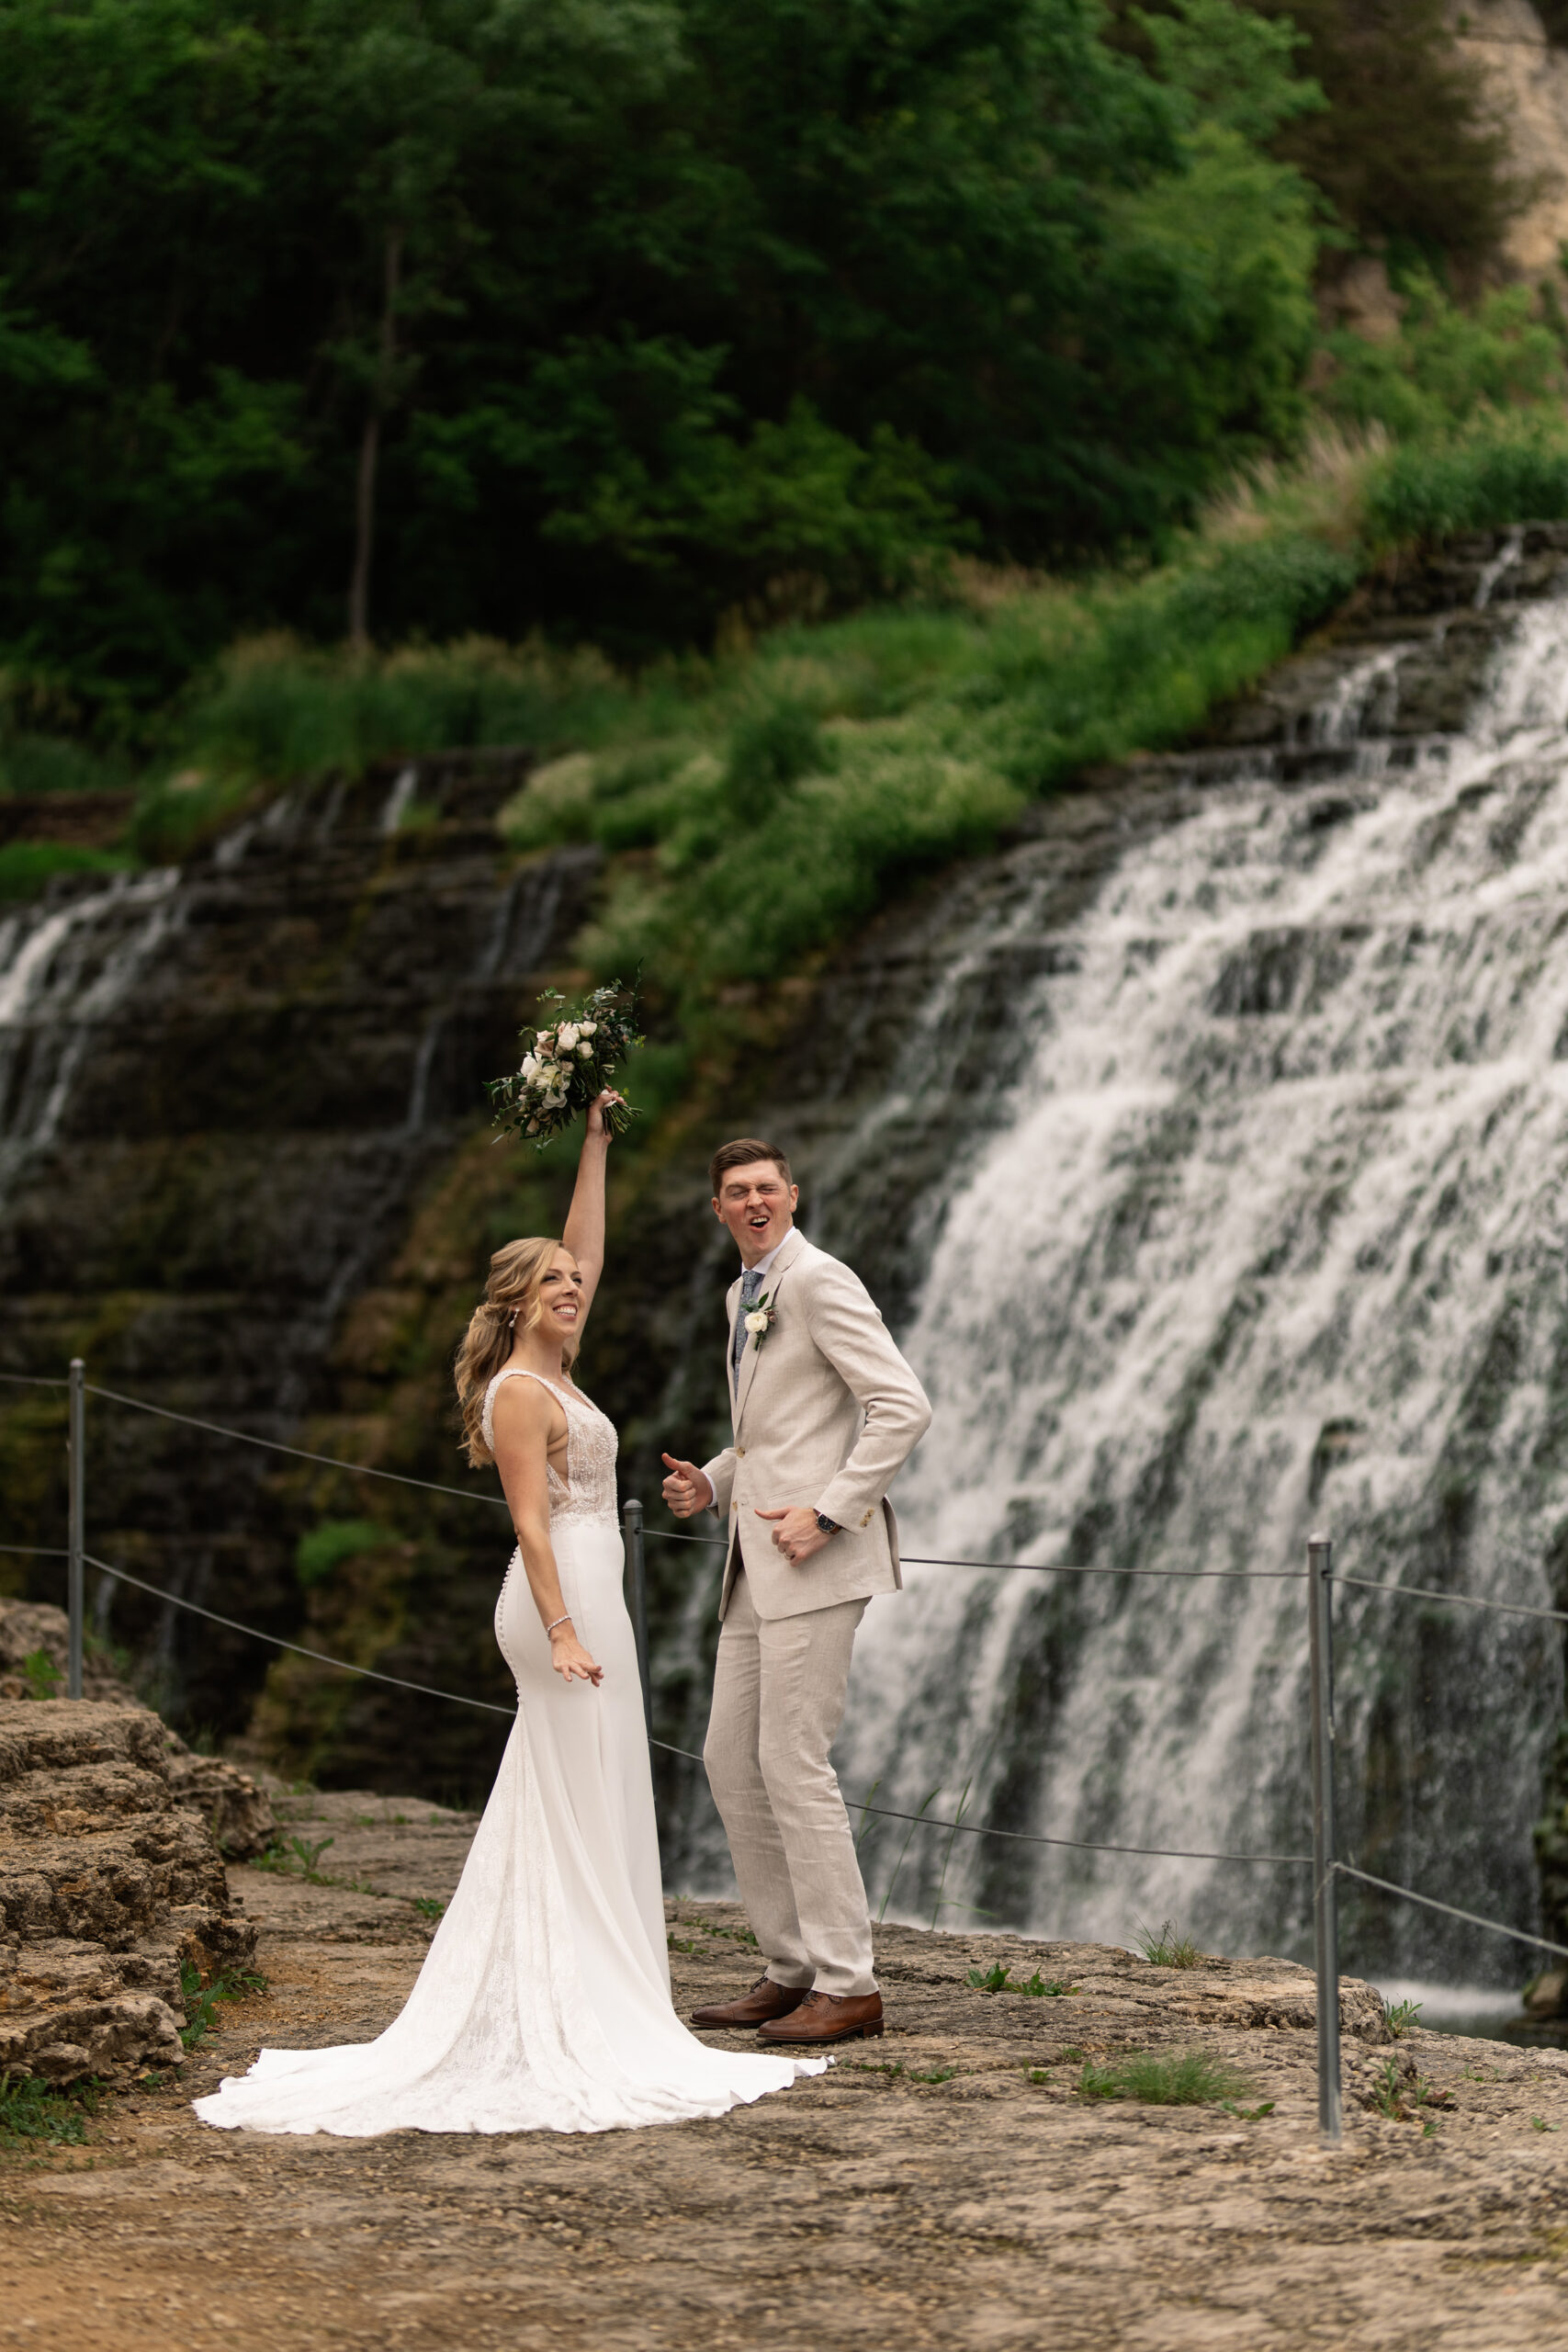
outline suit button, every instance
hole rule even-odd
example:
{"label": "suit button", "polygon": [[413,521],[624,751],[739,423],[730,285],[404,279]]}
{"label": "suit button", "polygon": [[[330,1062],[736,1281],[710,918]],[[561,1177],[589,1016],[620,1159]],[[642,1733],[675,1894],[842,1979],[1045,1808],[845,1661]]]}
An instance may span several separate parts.
{"label": "suit button", "polygon": [[745,1449],[739,1446],[736,1450],[739,1458],[744,1458]]}

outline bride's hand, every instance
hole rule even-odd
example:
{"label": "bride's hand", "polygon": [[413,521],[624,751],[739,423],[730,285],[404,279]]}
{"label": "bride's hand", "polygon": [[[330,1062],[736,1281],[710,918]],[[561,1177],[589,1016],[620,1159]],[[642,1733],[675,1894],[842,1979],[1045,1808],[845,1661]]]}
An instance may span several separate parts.
{"label": "bride's hand", "polygon": [[606,1141],[610,1140],[612,1132],[607,1125],[604,1115],[606,1106],[623,1103],[625,1099],[615,1089],[604,1089],[589,1107],[586,1115],[587,1133],[591,1136],[602,1136]]}
{"label": "bride's hand", "polygon": [[570,1622],[553,1630],[549,1636],[552,1668],[569,1684],[580,1679],[597,1687],[602,1680],[604,1672],[580,1643]]}

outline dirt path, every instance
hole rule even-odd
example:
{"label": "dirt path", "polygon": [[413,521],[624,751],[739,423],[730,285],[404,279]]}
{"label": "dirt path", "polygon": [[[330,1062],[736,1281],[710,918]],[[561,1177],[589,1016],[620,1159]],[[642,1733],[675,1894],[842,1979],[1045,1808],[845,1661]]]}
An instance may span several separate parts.
{"label": "dirt path", "polygon": [[[311,1885],[250,1869],[231,1873],[261,1934],[267,1993],[226,2009],[175,2086],[106,2104],[87,2148],[0,2159],[0,2344],[115,2352],[350,2346],[682,2352],[764,2345],[773,2352],[911,2346],[1129,2347],[1129,2352],[1558,2347],[1568,2338],[1568,2058],[1419,2032],[1397,2045],[1347,2041],[1347,2082],[1390,2064],[1450,2103],[1426,2102],[1403,2122],[1353,2106],[1342,2150],[1317,2145],[1309,1981],[1278,1962],[1163,1971],[1104,1948],[886,1931],[879,1952],[891,2030],[881,2044],[852,2046],[829,2075],[717,2120],[604,2137],[272,2139],[204,2130],[185,2103],[248,2063],[259,2043],[315,2044],[374,2035],[400,2006],[433,1929],[415,1901],[440,1902],[459,1870],[469,1825],[423,1804],[349,1796],[318,1800],[307,1838],[333,1837],[320,1866],[361,1886]],[[1083,2057],[1192,2046],[1225,2055],[1247,2072],[1269,2116],[1084,2101],[1074,2092]],[[749,1981],[755,1957],[734,1906],[671,1905],[671,1961],[681,2001]],[[968,1970],[995,1962],[1077,1989],[1032,1999],[972,1988]],[[1352,2020],[1375,2032],[1375,2003],[1359,1996]]]}

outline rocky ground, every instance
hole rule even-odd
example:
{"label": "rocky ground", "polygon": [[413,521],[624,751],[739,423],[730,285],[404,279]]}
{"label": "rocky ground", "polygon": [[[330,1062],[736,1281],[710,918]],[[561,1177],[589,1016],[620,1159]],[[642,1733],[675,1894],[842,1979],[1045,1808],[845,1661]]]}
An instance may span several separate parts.
{"label": "rocky ground", "polygon": [[[314,2044],[374,2035],[403,2000],[465,1854],[471,1822],[417,1801],[342,1794],[279,1805],[318,1878],[231,1866],[230,1888],[256,1925],[267,1991],[226,2007],[175,2081],[106,2099],[83,2147],[14,2147],[0,2155],[0,2344],[136,2352],[214,2346],[584,2347],[654,2352],[762,2344],[789,2352],[907,2346],[1128,2347],[1130,2352],[1274,2352],[1274,2347],[1554,2347],[1568,2335],[1568,2056],[1422,2032],[1393,2041],[1370,1991],[1346,1988],[1348,2123],[1343,2146],[1325,2150],[1316,2137],[1310,1979],[1283,1962],[1217,1962],[1177,1972],[1105,1948],[885,1930],[879,1953],[890,2028],[881,2043],[849,2046],[831,2074],[718,2121],[590,2139],[396,2136],[368,2143],[221,2134],[198,2126],[186,2104],[269,2043]],[[1233,2110],[1086,2101],[1075,2092],[1084,2061],[1193,2047],[1229,2058],[1253,2086]],[[755,1958],[737,1908],[671,1903],[671,1959],[682,2003],[749,1981]],[[1032,1997],[978,1990],[967,1977],[994,1964],[1074,1989]],[[1393,2116],[1359,2103],[1382,2088]]]}

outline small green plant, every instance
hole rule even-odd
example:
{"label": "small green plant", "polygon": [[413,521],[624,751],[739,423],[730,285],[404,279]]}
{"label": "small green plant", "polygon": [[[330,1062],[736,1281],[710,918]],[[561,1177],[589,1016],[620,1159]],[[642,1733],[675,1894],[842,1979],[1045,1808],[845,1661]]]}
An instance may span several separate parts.
{"label": "small green plant", "polygon": [[1435,2129],[1422,2113],[1427,2109],[1444,2109],[1452,2105],[1449,2092],[1434,2089],[1424,2077],[1406,2078],[1394,2057],[1383,2059],[1370,2086],[1369,2100],[1375,2110],[1392,2120],[1421,2120],[1425,2137]]}
{"label": "small green plant", "polygon": [[1392,2005],[1385,2001],[1383,2005],[1384,2020],[1391,2032],[1397,2038],[1404,2039],[1418,2025],[1423,2006],[1420,2002],[1406,1998]]}
{"label": "small green plant", "polygon": [[444,1917],[446,1907],[446,1903],[430,1897],[412,1897],[412,1906],[422,1917],[437,1921]]}
{"label": "small green plant", "polygon": [[1076,2064],[1083,2063],[1084,2054],[1081,2049],[1074,2044],[1065,2047],[1057,2052],[1057,2061],[1064,2064]]}
{"label": "small green plant", "polygon": [[1133,2052],[1111,2063],[1085,2063],[1077,2087],[1079,2096],[1090,2100],[1128,2097],[1145,2104],[1166,2106],[1227,2104],[1239,2098],[1252,2087],[1247,2077],[1227,2061],[1200,2049],[1171,2052]]}
{"label": "small green plant", "polygon": [[1173,1922],[1167,1918],[1156,1931],[1139,1921],[1136,1928],[1135,1939],[1143,1957],[1150,1965],[1186,1970],[1201,1965],[1204,1956],[1191,1938],[1179,1934]]}
{"label": "small green plant", "polygon": [[63,1678],[47,1650],[40,1647],[27,1655],[21,1662],[20,1672],[28,1683],[29,1698],[39,1701],[51,1700]]}
{"label": "small green plant", "polygon": [[1377,2111],[1391,2120],[1403,2119],[1405,2112],[1403,2101],[1404,2083],[1400,2069],[1396,2062],[1391,2058],[1383,2061],[1371,2086],[1371,2103]]}
{"label": "small green plant", "polygon": [[1010,1968],[998,1962],[987,1972],[971,1968],[967,1975],[967,1984],[986,1992],[994,1993],[1014,1989],[1010,1984]]}
{"label": "small green plant", "polygon": [[1049,2070],[1043,2066],[1032,2066],[1025,2069],[1026,2077],[1031,2084],[1039,2085],[1046,2083],[1049,2079]]}
{"label": "small green plant", "polygon": [[1028,1982],[1019,1983],[1011,1982],[1010,1968],[998,1962],[987,1971],[970,1969],[966,1980],[969,1985],[987,1993],[1010,1992],[1025,1997],[1044,1998],[1061,1997],[1075,1993],[1077,1988],[1062,1981],[1043,1978],[1037,1968]]}
{"label": "small green plant", "polygon": [[332,1836],[311,1842],[294,1833],[284,1842],[275,1839],[255,1860],[255,1867],[287,1874],[298,1873],[312,1883],[328,1883],[318,1870],[321,1856],[336,1842]]}
{"label": "small green plant", "polygon": [[194,2049],[212,2029],[218,2006],[265,1989],[267,1980],[254,1972],[217,1972],[204,1987],[198,1968],[189,1960],[182,1960],[180,1969],[181,1992],[187,2020],[179,2036],[186,2050]]}
{"label": "small green plant", "polygon": [[103,2086],[96,2077],[87,2077],[64,2088],[51,2086],[37,2076],[17,2076],[9,2068],[0,2073],[0,2149],[19,2149],[30,2142],[60,2145],[81,2145],[85,2142],[87,2120],[96,2114]]}
{"label": "small green plant", "polygon": [[953,2065],[939,2065],[926,2070],[909,2070],[908,2076],[909,2081],[930,2085],[942,2084],[953,2078],[959,2070]]}
{"label": "small green plant", "polygon": [[1219,2103],[1224,2109],[1238,2120],[1250,2122],[1263,2120],[1275,2111],[1276,2101],[1267,2101],[1250,2109],[1239,2107],[1229,2099],[1223,2099]]}
{"label": "small green plant", "polygon": [[1539,2132],[1555,2132],[1561,2129],[1559,2125],[1548,2123],[1544,2118],[1533,2114],[1529,2120],[1531,2129]]}
{"label": "small green plant", "polygon": [[905,2068],[903,2061],[873,2061],[864,2059],[847,2062],[853,2070],[868,2072],[896,2078],[903,2076]]}

